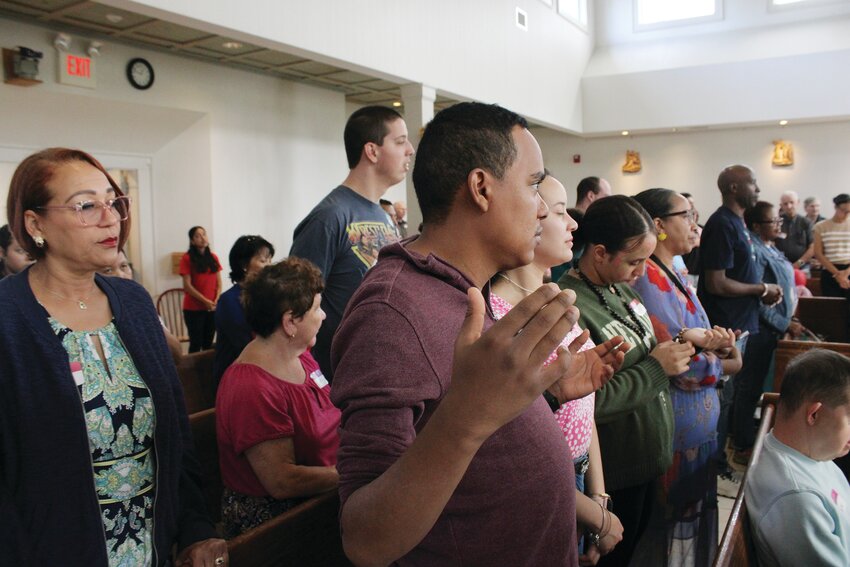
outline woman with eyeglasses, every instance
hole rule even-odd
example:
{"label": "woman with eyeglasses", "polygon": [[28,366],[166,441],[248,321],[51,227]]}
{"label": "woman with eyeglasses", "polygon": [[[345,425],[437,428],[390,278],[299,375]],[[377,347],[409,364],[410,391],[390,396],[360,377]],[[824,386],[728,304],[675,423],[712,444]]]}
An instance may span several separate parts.
{"label": "woman with eyeglasses", "polygon": [[749,337],[743,360],[743,367],[735,378],[735,395],[733,404],[731,433],[734,448],[733,461],[744,466],[748,463],[755,442],[756,432],[752,417],[756,408],[780,338],[787,332],[793,337],[798,336],[804,331],[802,325],[793,318],[798,301],[793,266],[786,257],[774,244],[780,233],[782,221],[772,203],[760,201],[744,212],[744,221],[751,234],[755,259],[756,273],[759,281],[778,285],[782,291],[781,299],[773,305],[759,304],[759,332]]}
{"label": "woman with eyeglasses", "polygon": [[0,282],[0,499],[2,563],[13,565],[62,565],[99,566],[172,564],[172,547],[178,550],[176,565],[224,565],[228,551],[208,519],[179,380],[149,294],[135,282],[96,274],[102,267],[113,263],[129,232],[129,200],[97,160],[81,150],[51,148],[27,157],[14,172],[8,196],[7,213],[14,236],[38,262],[17,276]]}
{"label": "woman with eyeglasses", "polygon": [[[587,531],[594,535],[579,542],[580,561],[595,564],[599,557],[611,551],[622,538],[623,528],[617,516],[607,510],[607,498],[596,429],[594,422],[594,393],[553,407],[554,415],[562,430],[574,462],[576,482],[576,517],[579,537]],[[544,276],[548,270],[571,260],[573,256],[572,234],[578,226],[567,211],[567,195],[564,186],[548,173],[539,187],[539,196],[547,205],[549,213],[540,221],[541,229],[540,240],[535,250],[533,263],[498,274],[492,281],[490,302],[495,320],[499,319],[544,283]],[[579,353],[596,347],[576,324],[561,343],[565,349],[575,340],[583,340]],[[554,361],[558,355],[553,352],[548,362]],[[608,345],[601,345],[607,353]],[[615,343],[619,344],[622,339],[618,337]],[[623,353],[628,345],[623,345]]]}
{"label": "woman with eyeglasses", "polygon": [[588,208],[576,234],[576,239],[585,242],[585,250],[577,265],[558,282],[562,288],[571,289],[576,293],[576,304],[580,311],[579,325],[588,330],[593,341],[599,345],[615,336],[623,336],[632,347],[626,354],[623,364],[610,381],[596,392],[595,417],[604,468],[605,486],[613,501],[613,506],[623,526],[623,539],[612,552],[600,559],[599,565],[628,565],[636,546],[646,527],[654,507],[656,481],[669,467],[672,461],[673,415],[668,389],[670,377],[686,372],[693,349],[690,343],[656,338],[646,308],[638,295],[628,284],[643,275],[646,261],[655,249],[656,237],[654,224],[643,208],[632,198],[620,194],[594,201]]}
{"label": "woman with eyeglasses", "polygon": [[740,354],[734,346],[735,336],[732,330],[712,327],[694,289],[690,286],[685,271],[677,266],[676,258],[691,251],[697,240],[697,227],[692,206],[684,196],[669,189],[656,188],[640,192],[633,198],[650,214],[657,237],[654,251],[646,262],[645,272],[631,285],[639,294],[652,322],[652,330],[659,341],[673,340],[693,344],[697,352],[684,371],[670,378],[669,391],[674,419],[672,464],[662,476],[658,485],[653,517],[633,558],[634,564],[666,566],[711,566],[717,546],[716,453],[717,449],[716,430],[720,409],[716,386],[719,376],[737,372],[741,366]]}
{"label": "woman with eyeglasses", "polygon": [[189,249],[181,258],[179,269],[185,293],[183,303],[183,311],[189,337],[189,354],[211,348],[215,332],[215,308],[222,290],[221,266],[217,255],[211,252],[206,231],[202,226],[194,226],[188,232],[190,243]]}

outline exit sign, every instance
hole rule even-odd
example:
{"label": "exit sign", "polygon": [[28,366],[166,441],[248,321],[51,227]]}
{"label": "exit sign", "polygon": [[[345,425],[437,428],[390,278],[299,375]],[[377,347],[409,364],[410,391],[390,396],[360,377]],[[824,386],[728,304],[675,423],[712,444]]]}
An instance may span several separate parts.
{"label": "exit sign", "polygon": [[94,89],[96,85],[95,63],[93,58],[62,52],[59,58],[59,83],[64,84]]}

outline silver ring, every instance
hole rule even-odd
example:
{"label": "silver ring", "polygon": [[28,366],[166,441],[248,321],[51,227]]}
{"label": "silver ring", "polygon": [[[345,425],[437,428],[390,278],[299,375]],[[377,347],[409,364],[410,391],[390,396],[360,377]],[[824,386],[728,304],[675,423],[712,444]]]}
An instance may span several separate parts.
{"label": "silver ring", "polygon": [[222,555],[221,557],[217,557],[214,562],[216,566],[217,565],[222,565],[225,563],[225,559]]}

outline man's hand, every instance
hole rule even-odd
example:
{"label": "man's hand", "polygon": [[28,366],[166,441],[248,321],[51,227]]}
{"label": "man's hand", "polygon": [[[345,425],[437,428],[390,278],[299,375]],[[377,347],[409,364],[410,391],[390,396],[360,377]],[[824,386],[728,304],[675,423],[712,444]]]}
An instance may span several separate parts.
{"label": "man's hand", "polygon": [[576,295],[570,290],[560,291],[555,284],[545,284],[517,305],[482,335],[485,314],[485,302],[480,290],[472,286],[468,291],[468,311],[455,344],[451,386],[441,405],[459,407],[454,416],[473,438],[482,440],[519,415],[568,369],[571,358],[568,354],[559,364],[560,374],[547,368],[544,372],[544,363],[573,326],[578,318],[578,311],[573,305]]}
{"label": "man's hand", "polygon": [[[569,344],[569,349],[559,348],[558,359],[547,368],[546,372],[558,372],[559,379],[548,389],[562,403],[581,398],[599,389],[610,380],[623,364],[625,354],[631,347],[622,336],[617,336],[593,348],[579,353],[575,352],[588,340],[589,332],[586,330]],[[564,357],[563,364],[559,364]]]}
{"label": "man's hand", "polygon": [[[778,303],[782,300],[783,294],[781,287],[776,284],[770,283],[765,283],[766,289],[766,294],[761,297],[761,302],[767,305],[773,305]],[[848,282],[848,287],[850,287],[850,282]]]}

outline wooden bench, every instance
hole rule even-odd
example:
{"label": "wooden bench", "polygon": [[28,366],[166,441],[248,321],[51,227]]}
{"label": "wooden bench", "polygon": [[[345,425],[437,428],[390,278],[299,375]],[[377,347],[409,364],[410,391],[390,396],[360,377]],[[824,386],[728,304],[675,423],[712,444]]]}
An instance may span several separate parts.
{"label": "wooden bench", "polygon": [[[340,503],[338,494],[335,490],[316,497],[229,541],[228,548],[231,567],[297,566],[346,567],[352,566],[343,553],[338,517]],[[219,454],[216,435],[215,408],[189,415],[197,457],[202,469],[205,496],[210,515],[214,522],[219,523],[221,516],[221,498],[223,487],[219,462]]]}
{"label": "wooden bench", "polygon": [[[756,554],[755,544],[750,529],[749,520],[744,493],[744,489],[747,479],[748,471],[743,478],[715,558],[714,567],[745,567],[758,565]],[[772,426],[779,397],[776,393],[765,393],[762,398],[762,413],[761,422],[747,470],[751,470],[758,460],[762,450],[765,437]]]}
{"label": "wooden bench", "polygon": [[215,354],[215,350],[208,350],[182,356],[177,369],[183,389],[187,413],[191,414],[209,409],[214,407],[217,387],[213,373],[213,366]]}
{"label": "wooden bench", "polygon": [[824,337],[826,341],[835,342],[848,342],[848,304],[846,298],[820,297],[813,297],[809,298],[800,298],[795,314],[803,325],[815,333]]}
{"label": "wooden bench", "polygon": [[335,490],[316,497],[253,529],[229,541],[228,550],[231,567],[268,567],[287,566],[310,567],[348,567],[352,565],[344,554],[339,528],[338,516],[340,504],[338,494]]}
{"label": "wooden bench", "polygon": [[846,343],[801,341],[795,340],[780,340],[775,351],[775,363],[774,384],[773,389],[776,393],[780,391],[783,378],[788,364],[792,358],[812,348],[820,348],[834,351],[846,356],[850,357],[850,344]]}
{"label": "wooden bench", "polygon": [[217,446],[215,408],[205,410],[191,414],[189,420],[194,442],[196,455],[202,471],[203,489],[210,516],[214,523],[219,523],[221,515],[222,480],[220,470],[218,444]]}

